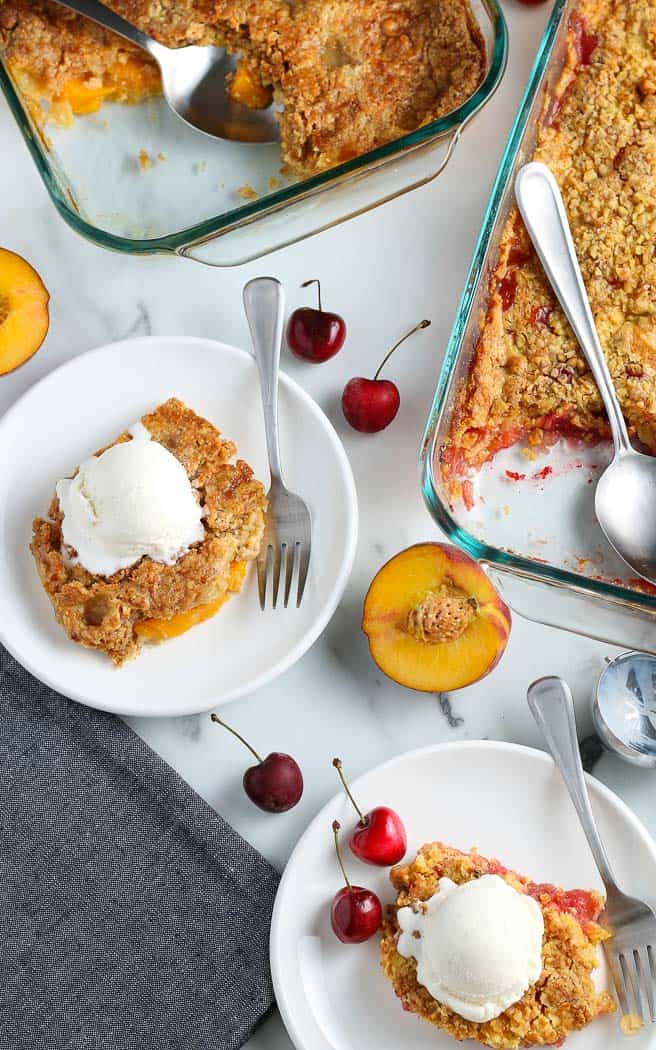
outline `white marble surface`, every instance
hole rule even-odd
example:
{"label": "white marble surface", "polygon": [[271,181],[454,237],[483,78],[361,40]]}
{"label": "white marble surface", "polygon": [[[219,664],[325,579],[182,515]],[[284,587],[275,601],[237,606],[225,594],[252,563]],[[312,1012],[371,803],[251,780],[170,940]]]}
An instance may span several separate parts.
{"label": "white marble surface", "polygon": [[[42,351],[15,373],[0,380],[0,412],[42,375],[73,355],[130,333],[196,334],[246,346],[247,330],[241,307],[241,286],[252,276],[271,272],[285,283],[291,308],[305,298],[298,285],[307,277],[322,277],[325,303],[345,315],[350,332],[345,350],[331,362],[319,367],[304,365],[285,353],[283,365],[317,400],[337,426],[353,466],[360,499],[360,536],[355,568],[336,616],[314,648],[276,683],[230,706],[228,717],[260,749],[293,752],[305,770],[306,788],[301,804],[287,815],[270,816],[253,809],[239,785],[248,756],[235,741],[212,725],[206,715],[182,720],[131,719],[131,725],[225,817],[280,869],[307,823],[337,787],[331,757],[340,754],[352,776],[396,753],[431,742],[486,737],[540,746],[539,736],[526,707],[525,690],[531,679],[546,673],[560,673],[572,684],[582,736],[591,732],[589,706],[593,687],[610,647],[516,619],[506,656],[491,677],[452,696],[448,709],[433,697],[415,694],[383,678],[371,661],[359,626],[362,598],[373,574],[385,559],[412,542],[435,537],[436,530],[424,507],[417,482],[417,449],[487,196],[550,6],[523,7],[515,0],[503,0],[512,33],[510,67],[500,91],[464,137],[446,173],[434,183],[349,224],[247,266],[223,272],[173,258],[132,259],[110,254],[78,238],[55,213],[6,107],[0,103],[0,243],[26,256],[41,273],[51,293],[51,328]],[[347,428],[338,402],[344,382],[353,375],[372,373],[390,342],[425,315],[434,325],[401,349],[388,371],[401,387],[402,406],[394,425],[377,436],[360,436]],[[604,755],[594,771],[629,803],[652,830],[656,830],[653,795],[656,774],[640,771]],[[290,1045],[278,1016],[271,1017],[250,1044],[253,1049],[289,1050]],[[73,409],[61,425],[75,426]]]}

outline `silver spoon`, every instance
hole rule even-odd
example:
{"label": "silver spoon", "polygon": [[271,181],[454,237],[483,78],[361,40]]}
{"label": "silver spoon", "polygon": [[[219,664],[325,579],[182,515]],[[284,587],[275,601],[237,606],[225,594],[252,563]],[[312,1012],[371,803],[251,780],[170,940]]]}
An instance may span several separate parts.
{"label": "silver spoon", "polygon": [[235,55],[228,54],[224,48],[211,46],[188,46],[177,49],[168,48],[141,31],[98,0],[57,0],[65,7],[100,24],[147,51],[157,63],[161,74],[164,97],[174,113],[190,126],[212,137],[248,143],[265,143],[278,141],[279,135],[275,107],[270,105],[267,109],[254,109],[233,100],[227,92],[226,77],[235,70],[238,60]]}
{"label": "silver spoon", "polygon": [[600,343],[579,266],[565,209],[557,182],[547,166],[538,162],[531,162],[520,169],[516,177],[515,189],[518,206],[540,261],[577,339],[596,382],[608,416],[614,447],[614,457],[598,481],[595,496],[595,511],[599,525],[614,550],[631,569],[649,582],[656,583],[656,458],[639,453],[632,448],[624,419]]}

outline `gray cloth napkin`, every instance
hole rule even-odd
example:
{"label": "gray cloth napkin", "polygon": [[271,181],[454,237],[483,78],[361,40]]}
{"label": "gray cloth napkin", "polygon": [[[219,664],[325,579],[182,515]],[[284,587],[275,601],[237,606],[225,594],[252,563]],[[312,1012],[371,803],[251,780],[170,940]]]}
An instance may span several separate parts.
{"label": "gray cloth napkin", "polygon": [[71,703],[35,680],[0,648],[0,1049],[16,1050],[234,1050],[246,1041],[273,1001],[268,962],[268,932],[278,877],[270,865],[118,718]]}

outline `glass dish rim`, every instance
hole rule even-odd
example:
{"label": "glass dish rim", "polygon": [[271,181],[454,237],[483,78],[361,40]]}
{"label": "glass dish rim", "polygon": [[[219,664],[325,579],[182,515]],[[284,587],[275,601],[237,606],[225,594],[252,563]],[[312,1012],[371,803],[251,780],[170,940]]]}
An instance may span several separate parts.
{"label": "glass dish rim", "polygon": [[554,7],[539,45],[535,60],[503,153],[484,215],[460,302],[445,354],[421,444],[419,461],[421,489],[428,509],[448,538],[477,560],[519,576],[530,577],[541,583],[563,587],[598,598],[605,598],[634,605],[650,611],[656,611],[656,597],[615,584],[583,576],[567,570],[544,564],[490,545],[478,539],[458,524],[439,496],[433,469],[436,457],[439,419],[445,407],[452,373],[458,359],[462,336],[474,303],[474,295],[480,281],[485,277],[484,266],[489,238],[525,128],[537,87],[548,63],[556,35],[569,0],[555,0]]}
{"label": "glass dish rim", "polygon": [[276,212],[298,199],[314,195],[323,189],[372,165],[376,166],[406,150],[416,148],[463,127],[496,90],[506,65],[508,49],[508,30],[499,0],[482,0],[490,15],[494,31],[494,46],[486,76],[477,89],[462,105],[443,117],[427,124],[404,136],[321,173],[273,192],[264,197],[170,234],[152,238],[138,239],[124,237],[104,231],[83,219],[73,200],[64,195],[39,142],[40,132],[31,122],[4,64],[0,59],[0,88],[17,123],[51,199],[61,216],[79,234],[105,248],[132,254],[182,254],[185,248],[212,240],[224,233],[271,213]]}

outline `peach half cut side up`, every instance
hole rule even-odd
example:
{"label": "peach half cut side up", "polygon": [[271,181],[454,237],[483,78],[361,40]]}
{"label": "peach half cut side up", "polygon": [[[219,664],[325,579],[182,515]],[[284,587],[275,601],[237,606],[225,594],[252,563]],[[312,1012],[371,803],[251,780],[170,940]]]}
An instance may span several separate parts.
{"label": "peach half cut side up", "polygon": [[420,691],[433,692],[452,691],[474,683],[489,673],[499,661],[506,647],[511,627],[511,613],[481,567],[469,556],[452,545],[434,542],[415,545],[399,553],[381,568],[371,584],[364,602],[362,629],[367,636],[372,657],[382,671],[399,684]]}
{"label": "peach half cut side up", "polygon": [[10,373],[31,357],[40,347],[47,333],[49,325],[49,315],[48,310],[49,294],[37,272],[21,257],[8,249],[0,248],[0,374]]}

